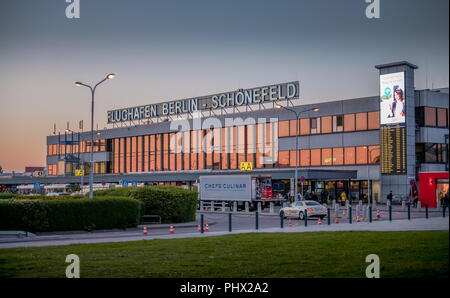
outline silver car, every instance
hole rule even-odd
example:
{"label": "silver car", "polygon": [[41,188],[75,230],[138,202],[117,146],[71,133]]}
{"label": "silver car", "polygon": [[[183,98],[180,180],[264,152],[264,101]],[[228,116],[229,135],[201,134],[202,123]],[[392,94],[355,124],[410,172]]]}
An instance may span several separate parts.
{"label": "silver car", "polygon": [[327,215],[327,208],[321,205],[315,201],[305,200],[307,201],[296,201],[288,206],[280,209],[280,216],[282,211],[284,214],[284,218],[292,217],[297,218],[304,221],[305,215],[305,210],[307,210],[308,217],[318,217],[322,219]]}

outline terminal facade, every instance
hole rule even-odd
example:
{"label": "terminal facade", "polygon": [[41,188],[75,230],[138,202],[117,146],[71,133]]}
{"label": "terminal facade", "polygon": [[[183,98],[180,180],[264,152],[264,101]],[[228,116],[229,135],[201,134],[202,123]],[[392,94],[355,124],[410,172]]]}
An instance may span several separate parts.
{"label": "terminal facade", "polygon": [[[342,100],[305,105],[300,105],[301,82],[285,83],[174,102],[143,107],[127,108],[108,112],[108,121],[112,127],[94,133],[94,166],[95,182],[121,182],[127,180],[156,184],[194,186],[201,175],[251,174],[271,176],[274,193],[292,193],[292,180],[297,159],[299,176],[305,181],[298,183],[300,192],[313,191],[320,193],[326,190],[332,198],[338,198],[343,190],[351,200],[367,200],[367,196],[382,203],[391,190],[396,198],[407,198],[413,185],[419,180],[419,173],[445,173],[432,178],[438,190],[448,193],[448,151],[449,99],[448,88],[435,90],[414,90],[414,71],[418,67],[406,61],[375,66],[380,72],[380,94],[371,97]],[[91,132],[62,134],[47,136],[47,176],[74,183],[80,179],[74,175],[76,169],[84,168],[86,176],[89,172]],[[252,172],[240,171],[241,162],[252,163]],[[294,110],[299,116],[298,127],[295,113],[280,106]],[[428,194],[431,205],[436,194]]]}

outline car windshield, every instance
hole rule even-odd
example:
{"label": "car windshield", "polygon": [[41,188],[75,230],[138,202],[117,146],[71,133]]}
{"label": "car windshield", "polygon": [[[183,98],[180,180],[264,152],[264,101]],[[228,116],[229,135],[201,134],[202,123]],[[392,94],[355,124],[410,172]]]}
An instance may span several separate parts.
{"label": "car windshield", "polygon": [[310,202],[305,202],[307,206],[314,206],[321,205],[317,202],[313,201],[308,201]]}

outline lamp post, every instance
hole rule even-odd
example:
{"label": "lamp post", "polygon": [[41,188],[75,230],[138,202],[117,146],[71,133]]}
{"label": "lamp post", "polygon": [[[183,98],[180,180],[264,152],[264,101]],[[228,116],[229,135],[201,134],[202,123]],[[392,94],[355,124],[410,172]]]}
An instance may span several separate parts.
{"label": "lamp post", "polygon": [[298,146],[299,126],[299,118],[301,113],[306,113],[304,112],[312,111],[316,112],[319,111],[319,108],[313,108],[305,110],[298,112],[293,109],[288,108],[277,104],[276,107],[278,109],[285,109],[292,112],[296,115],[296,151],[295,149],[296,155],[295,179],[294,202],[297,198],[298,190]]}
{"label": "lamp post", "polygon": [[93,87],[90,86],[86,84],[80,82],[76,82],[75,85],[78,86],[83,86],[89,88],[91,91],[92,102],[91,103],[91,140],[90,161],[90,165],[89,186],[89,198],[92,199],[93,197],[93,173],[94,169],[93,164],[93,153],[94,131],[94,101],[95,91],[97,87],[98,86],[105,81],[109,79],[113,79],[116,75],[113,73],[109,73],[104,79],[99,82]]}

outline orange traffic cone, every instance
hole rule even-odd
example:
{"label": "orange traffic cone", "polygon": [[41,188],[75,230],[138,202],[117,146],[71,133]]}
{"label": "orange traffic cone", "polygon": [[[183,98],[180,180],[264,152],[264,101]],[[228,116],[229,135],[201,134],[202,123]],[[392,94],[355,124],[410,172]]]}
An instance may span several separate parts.
{"label": "orange traffic cone", "polygon": [[319,216],[318,221],[318,225],[321,225],[322,224],[321,219]]}
{"label": "orange traffic cone", "polygon": [[358,215],[357,218],[356,222],[360,222],[360,217]]}
{"label": "orange traffic cone", "polygon": [[143,230],[143,235],[147,235],[147,229],[146,225],[144,225]]}
{"label": "orange traffic cone", "polygon": [[338,224],[339,223],[338,218],[336,215],[335,224]]}
{"label": "orange traffic cone", "polygon": [[377,213],[377,219],[380,219],[381,217],[380,211],[378,208]]}
{"label": "orange traffic cone", "polygon": [[289,219],[288,227],[292,227],[292,223],[291,218],[290,216]]}
{"label": "orange traffic cone", "polygon": [[174,233],[174,229],[173,224],[170,224],[170,234],[173,234]]}
{"label": "orange traffic cone", "polygon": [[201,232],[201,226],[199,221],[198,226],[197,232]]}
{"label": "orange traffic cone", "polygon": [[209,232],[209,226],[207,221],[205,227],[205,232]]}

